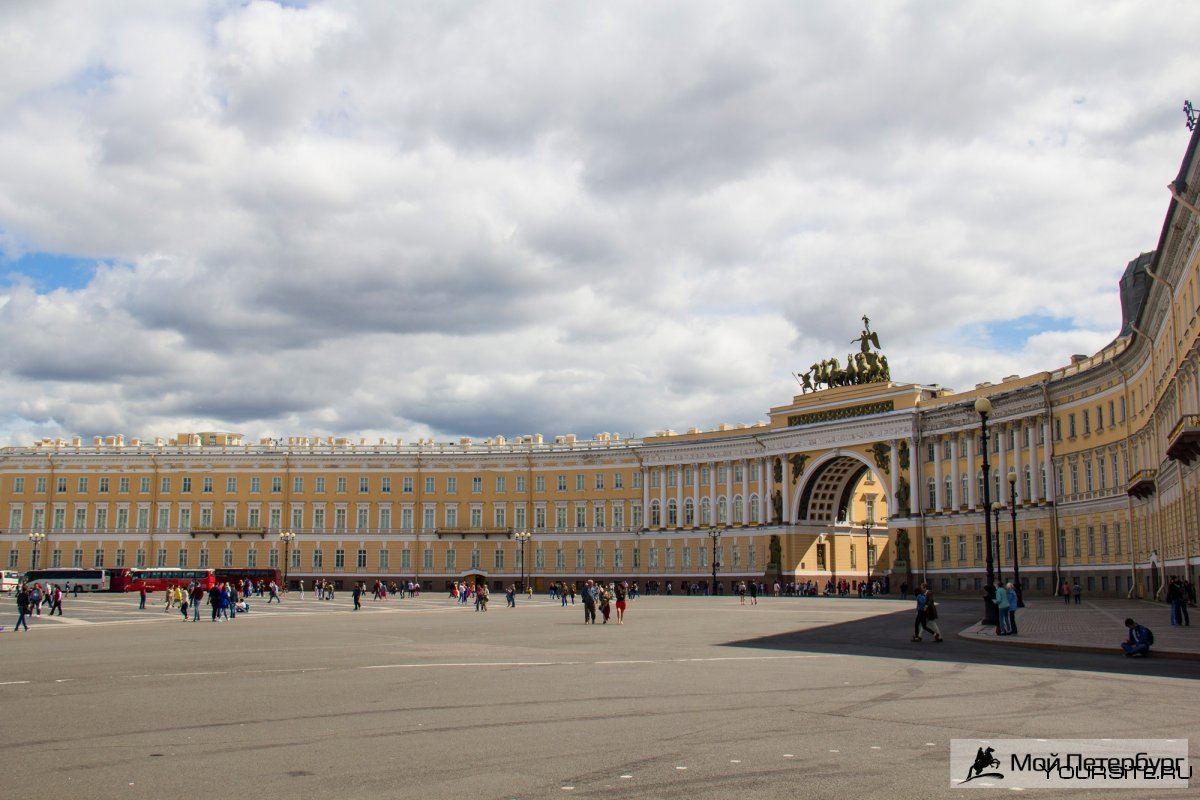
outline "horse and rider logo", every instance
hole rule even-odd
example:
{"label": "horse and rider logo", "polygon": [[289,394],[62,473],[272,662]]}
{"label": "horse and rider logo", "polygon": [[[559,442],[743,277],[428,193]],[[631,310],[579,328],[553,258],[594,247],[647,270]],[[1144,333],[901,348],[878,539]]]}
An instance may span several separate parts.
{"label": "horse and rider logo", "polygon": [[987,772],[983,770],[999,768],[1000,760],[994,757],[994,748],[990,747],[985,748],[979,747],[974,762],[968,771],[968,775],[963,784],[979,778],[988,778],[1003,779],[1005,774],[998,772]]}

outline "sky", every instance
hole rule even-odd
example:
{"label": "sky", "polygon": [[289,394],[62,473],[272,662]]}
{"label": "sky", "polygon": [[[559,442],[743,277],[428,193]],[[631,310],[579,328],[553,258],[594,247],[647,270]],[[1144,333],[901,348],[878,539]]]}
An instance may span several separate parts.
{"label": "sky", "polygon": [[1200,3],[1188,2],[705,2],[476,2],[149,0],[4,0],[0,15],[0,445],[26,445],[45,437],[116,435],[145,438],[219,429],[259,437],[326,436],[401,439],[614,433],[624,437],[760,421],[799,391],[792,373],[851,351],[867,314],[897,381],[971,389],[977,382],[1053,369],[1106,346],[1121,328],[1117,282],[1128,261],[1155,247],[1188,138],[1181,105],[1200,98]]}

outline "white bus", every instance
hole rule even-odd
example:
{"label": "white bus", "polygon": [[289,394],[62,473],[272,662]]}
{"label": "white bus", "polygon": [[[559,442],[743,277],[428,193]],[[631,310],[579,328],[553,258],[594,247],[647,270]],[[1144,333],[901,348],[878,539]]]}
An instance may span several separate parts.
{"label": "white bus", "polygon": [[109,587],[109,577],[104,569],[56,568],[33,570],[25,573],[25,581],[29,584],[39,584],[43,587],[57,585],[65,592],[76,587],[83,591],[107,591]]}
{"label": "white bus", "polygon": [[21,572],[6,570],[0,573],[0,592],[11,593],[15,591],[19,585],[21,580]]}

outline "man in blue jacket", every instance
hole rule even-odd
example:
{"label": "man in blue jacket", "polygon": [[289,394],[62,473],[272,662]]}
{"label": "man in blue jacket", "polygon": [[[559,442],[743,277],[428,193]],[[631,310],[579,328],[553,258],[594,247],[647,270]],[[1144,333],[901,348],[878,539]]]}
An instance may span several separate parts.
{"label": "man in blue jacket", "polygon": [[1127,618],[1124,623],[1129,631],[1128,640],[1121,645],[1126,657],[1148,656],[1153,640],[1153,635],[1146,626],[1138,624],[1131,618]]}

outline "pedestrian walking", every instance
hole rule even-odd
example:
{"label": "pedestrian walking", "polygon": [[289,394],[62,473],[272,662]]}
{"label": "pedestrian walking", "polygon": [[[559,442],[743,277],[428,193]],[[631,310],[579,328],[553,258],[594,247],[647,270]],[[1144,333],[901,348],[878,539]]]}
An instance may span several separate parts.
{"label": "pedestrian walking", "polygon": [[1005,586],[1000,585],[995,588],[993,599],[997,609],[996,636],[1009,635],[1011,632],[1008,625],[1009,615],[1009,606],[1008,593]]}
{"label": "pedestrian walking", "polygon": [[1081,594],[1082,590],[1078,580],[1076,579],[1072,588],[1072,593],[1075,605],[1081,605]]}
{"label": "pedestrian walking", "polygon": [[614,590],[616,614],[616,624],[621,625],[623,624],[627,604],[628,584],[623,582],[617,584]]}
{"label": "pedestrian walking", "polygon": [[13,631],[20,629],[23,625],[25,631],[28,631],[27,617],[29,613],[31,604],[30,593],[23,583],[18,589],[16,595],[16,602],[18,609],[18,619]]}
{"label": "pedestrian walking", "polygon": [[[595,624],[596,616],[596,596],[594,582],[589,579],[586,583],[581,592],[581,599],[584,607],[585,615],[585,624]],[[574,593],[572,586],[572,596]]]}
{"label": "pedestrian walking", "polygon": [[922,583],[916,593],[916,619],[912,641],[917,642],[922,641],[922,631],[934,634],[934,642],[939,643],[943,641],[936,622],[938,614],[937,607],[932,594],[927,585]]}
{"label": "pedestrian walking", "polygon": [[1062,583],[1060,591],[1066,605],[1070,606],[1071,596],[1071,592],[1070,585],[1065,578]]}

